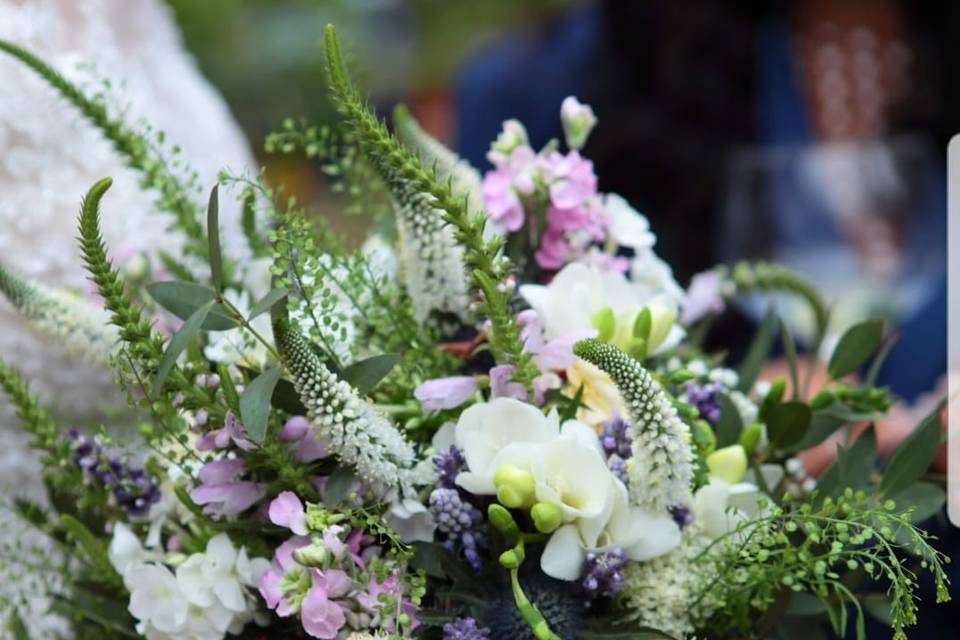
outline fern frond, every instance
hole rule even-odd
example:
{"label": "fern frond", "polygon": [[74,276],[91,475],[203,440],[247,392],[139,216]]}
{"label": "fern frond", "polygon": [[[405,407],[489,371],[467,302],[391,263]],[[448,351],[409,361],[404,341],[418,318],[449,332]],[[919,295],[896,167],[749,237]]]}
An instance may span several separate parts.
{"label": "fern frond", "polygon": [[508,283],[511,272],[509,261],[500,255],[503,241],[499,238],[484,239],[485,216],[481,213],[470,214],[465,198],[457,197],[448,183],[439,178],[435,169],[424,167],[417,156],[398,141],[366,106],[346,73],[334,27],[328,24],[325,31],[326,63],[333,99],[345,117],[365,155],[394,194],[406,198],[419,198],[418,206],[427,206],[440,212],[444,222],[453,227],[455,240],[463,247],[465,264],[472,286],[479,292],[478,311],[492,322],[489,340],[492,351],[499,361],[516,366],[515,377],[529,386],[538,371],[532,363],[530,355],[524,352],[518,326],[508,307],[512,290]]}
{"label": "fern frond", "polygon": [[677,411],[660,386],[639,362],[614,346],[595,339],[587,339],[574,344],[574,353],[607,373],[621,392],[629,413],[633,455],[628,462],[628,474],[633,500],[640,505],[656,511],[690,503],[693,478],[693,454],[689,427],[678,416]]}
{"label": "fern frond", "polygon": [[365,480],[381,487],[397,487],[405,495],[413,495],[418,487],[424,486],[433,480],[433,467],[429,460],[419,461],[415,451],[394,425],[381,415],[347,383],[325,367],[298,330],[284,317],[275,317],[273,324],[275,340],[308,414],[312,427],[326,440],[331,451],[344,463],[354,467]]}
{"label": "fern frond", "polygon": [[160,210],[170,213],[174,219],[174,226],[184,234],[186,251],[205,259],[208,249],[205,228],[200,222],[201,209],[189,194],[189,186],[169,168],[164,158],[157,153],[151,143],[141,134],[129,128],[120,120],[113,118],[102,103],[89,98],[76,86],[40,58],[16,44],[0,39],[0,51],[4,52],[26,65],[70,103],[111,142],[117,152],[124,157],[128,166],[140,172],[143,176],[141,186],[157,190],[158,194],[155,203]]}
{"label": "fern frond", "polygon": [[39,333],[60,341],[68,351],[82,356],[92,363],[104,366],[110,365],[110,356],[115,352],[119,335],[109,321],[109,316],[100,308],[68,291],[48,287],[36,282],[28,281],[0,265],[0,290]]}

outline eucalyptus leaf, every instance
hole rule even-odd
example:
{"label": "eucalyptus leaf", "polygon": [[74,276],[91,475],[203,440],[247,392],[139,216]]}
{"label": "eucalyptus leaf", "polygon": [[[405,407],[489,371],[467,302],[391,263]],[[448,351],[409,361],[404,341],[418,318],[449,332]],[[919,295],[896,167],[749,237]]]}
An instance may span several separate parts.
{"label": "eucalyptus leaf", "polygon": [[189,317],[181,328],[170,341],[161,358],[153,384],[151,396],[155,397],[162,388],[165,381],[177,359],[187,346],[189,342],[195,339],[214,304],[213,299],[199,308]]}
{"label": "eucalyptus leaf", "polygon": [[832,379],[839,379],[857,370],[869,357],[875,350],[881,341],[883,332],[883,321],[878,319],[872,319],[857,324],[846,331],[840,339],[830,359],[828,367],[828,373]]}
{"label": "eucalyptus leaf", "polygon": [[737,407],[727,394],[719,394],[718,399],[721,409],[720,418],[715,427],[716,439],[716,444],[717,448],[722,448],[737,443],[743,428],[742,418]]}
{"label": "eucalyptus leaf", "polygon": [[[174,315],[184,320],[190,317],[197,309],[210,302],[216,300],[216,291],[206,286],[188,282],[176,281],[154,282],[147,286],[147,291],[156,303]],[[222,304],[214,304],[204,322],[202,329],[209,331],[223,331],[233,329],[239,326],[227,309]]]}
{"label": "eucalyptus leaf", "polygon": [[265,438],[273,393],[283,371],[282,367],[277,366],[264,371],[246,386],[240,396],[239,403],[241,421],[248,436],[253,442],[262,443]]}
{"label": "eucalyptus leaf", "polygon": [[915,523],[922,522],[937,514],[944,505],[946,500],[946,493],[943,488],[935,484],[927,482],[918,482],[891,497],[897,505],[898,510],[909,508],[915,508],[911,515],[911,521]]}
{"label": "eucalyptus leaf", "polygon": [[344,501],[350,493],[356,479],[356,476],[353,470],[347,467],[338,467],[329,477],[324,486],[324,503],[329,507],[335,507]]}
{"label": "eucalyptus leaf", "polygon": [[268,311],[276,304],[287,297],[290,293],[289,289],[283,288],[279,288],[270,291],[254,305],[247,318],[250,321],[262,314]]}
{"label": "eucalyptus leaf", "polygon": [[917,428],[894,450],[884,472],[880,487],[881,493],[886,496],[892,496],[909,487],[925,473],[939,450],[942,435],[939,411],[944,406],[942,401],[935,410],[925,418]]}
{"label": "eucalyptus leaf", "polygon": [[219,230],[218,193],[218,184],[213,187],[210,195],[207,213],[207,227],[211,281],[215,290],[219,292],[223,290],[223,269]]}
{"label": "eucalyptus leaf", "polygon": [[897,335],[891,335],[885,340],[871,363],[870,368],[864,379],[864,386],[874,386],[883,364],[888,356],[893,347],[898,341]]}
{"label": "eucalyptus leaf", "polygon": [[765,419],[772,448],[777,449],[787,448],[803,440],[811,425],[812,413],[809,406],[802,402],[795,401],[771,405],[767,410]]}
{"label": "eucalyptus leaf", "polygon": [[352,364],[344,369],[342,376],[344,380],[354,386],[361,395],[366,395],[386,376],[400,360],[400,354],[390,353],[375,356]]}
{"label": "eucalyptus leaf", "polygon": [[774,312],[770,309],[757,330],[738,371],[739,379],[738,390],[744,393],[749,393],[768,358],[773,344],[774,336],[774,330],[777,318]]}
{"label": "eucalyptus leaf", "polygon": [[307,409],[303,403],[293,383],[288,380],[280,379],[273,392],[272,401],[273,406],[286,412],[292,415],[307,415]]}

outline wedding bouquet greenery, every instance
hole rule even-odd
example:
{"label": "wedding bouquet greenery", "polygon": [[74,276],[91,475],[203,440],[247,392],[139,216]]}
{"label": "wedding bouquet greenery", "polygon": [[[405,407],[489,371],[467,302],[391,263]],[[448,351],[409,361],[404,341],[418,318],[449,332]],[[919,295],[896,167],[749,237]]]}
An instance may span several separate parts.
{"label": "wedding bouquet greenery", "polygon": [[[818,480],[807,475],[796,453],[886,414],[894,398],[873,383],[888,342],[881,321],[869,320],[845,332],[826,363],[831,382],[811,398],[788,325],[770,311],[736,371],[700,346],[712,320],[739,294],[779,292],[807,302],[813,327],[807,358],[815,359],[827,328],[828,309],[802,277],[774,264],[741,264],[700,274],[685,291],[653,250],[655,238],[644,217],[617,195],[599,193],[592,163],[579,154],[597,120],[589,107],[569,97],[559,109],[566,140],[533,150],[519,121],[507,121],[489,153],[494,168],[484,176],[426,134],[401,106],[390,128],[367,107],[345,70],[334,28],[327,27],[325,45],[330,93],[344,120],[336,130],[290,121],[267,141],[267,151],[305,154],[319,162],[351,212],[371,215],[376,233],[357,250],[261,177],[222,174],[203,215],[195,178],[165,155],[162,135],[138,133],[26,50],[0,41],[0,49],[33,69],[98,127],[137,171],[183,241],[182,255],[161,254],[157,263],[118,270],[100,234],[101,216],[111,216],[108,177],[93,185],[80,205],[78,240],[96,299],[46,287],[17,275],[15,263],[0,267],[0,289],[36,328],[96,363],[110,363],[129,403],[128,427],[86,431],[58,424],[29,391],[11,363],[0,363],[0,382],[42,458],[50,506],[14,499],[13,511],[49,540],[50,606],[78,638],[443,638],[447,640],[590,638],[767,638],[823,624],[864,639],[867,613],[887,622],[899,639],[916,620],[918,573],[931,573],[939,601],[949,599],[943,556],[917,524],[942,508],[944,491],[925,476],[942,436],[936,411],[880,466],[872,428],[840,448],[835,463]],[[249,256],[227,256],[219,241],[219,188],[241,199]],[[759,379],[778,334],[790,379]],[[4,611],[14,636],[29,637],[17,602]],[[858,383],[848,376],[869,365]]]}

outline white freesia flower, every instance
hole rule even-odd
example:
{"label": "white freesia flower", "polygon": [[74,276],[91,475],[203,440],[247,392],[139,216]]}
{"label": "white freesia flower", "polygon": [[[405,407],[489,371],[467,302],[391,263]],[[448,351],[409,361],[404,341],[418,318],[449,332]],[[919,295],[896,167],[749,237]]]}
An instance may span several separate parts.
{"label": "white freesia flower", "polygon": [[133,566],[142,564],[151,556],[143,547],[139,539],[125,523],[117,522],[114,526],[111,542],[108,548],[108,557],[112,565],[120,575],[124,576],[127,570]]}
{"label": "white freesia flower", "polygon": [[455,436],[456,445],[462,450],[469,470],[458,475],[456,481],[458,485],[471,493],[479,495],[495,495],[494,475],[497,469],[504,464],[515,464],[528,469],[531,458],[529,445],[548,442],[560,434],[559,419],[555,411],[546,417],[538,408],[511,398],[504,397],[489,402],[475,404],[462,413],[456,427]]}
{"label": "white freesia flower", "polygon": [[[665,339],[658,339],[657,352],[675,346],[684,335],[683,328],[672,322],[684,294],[669,273],[669,267],[666,274],[640,269],[634,277],[639,279],[631,282],[621,273],[582,263],[571,263],[562,269],[548,285],[525,284],[518,289],[520,293],[538,314],[544,325],[544,336],[547,340],[576,332],[594,329],[594,320],[602,310],[612,310],[617,326],[631,334],[634,320],[643,308],[662,309],[657,315],[667,319],[668,330],[664,330]],[[639,252],[637,257],[649,254],[656,263],[662,264],[651,251]]]}
{"label": "white freesia flower", "polygon": [[128,568],[124,576],[124,582],[130,592],[129,612],[139,621],[138,631],[145,635],[148,628],[164,634],[171,634],[183,628],[187,624],[189,604],[172,572],[167,567],[157,564],[142,564]]}
{"label": "white freesia flower", "polygon": [[[736,530],[741,522],[752,520],[764,515],[759,503],[765,496],[757,485],[757,478],[752,470],[747,471],[746,455],[741,445],[735,445],[716,451],[707,458],[709,473],[709,483],[696,491],[692,504],[694,517],[704,534],[711,538],[716,538]],[[760,469],[764,485],[772,489],[779,485],[785,473],[779,465],[765,464]]]}
{"label": "white freesia flower", "polygon": [[550,538],[541,557],[541,567],[548,576],[564,580],[575,580],[579,576],[588,551],[602,552],[614,548],[621,548],[628,558],[635,561],[644,561],[664,555],[678,546],[681,541],[681,532],[678,526],[668,514],[656,514],[640,507],[630,505],[626,487],[615,477],[609,476],[611,503],[609,514],[594,536],[593,526],[586,527],[569,524],[560,527]]}
{"label": "white freesia flower", "polygon": [[614,241],[620,246],[637,250],[653,248],[657,238],[650,230],[650,226],[647,218],[637,211],[620,195],[613,193],[608,193],[604,200],[604,207],[609,219],[609,232]]}
{"label": "white freesia flower", "polygon": [[255,587],[262,573],[269,568],[269,561],[263,558],[249,559],[245,549],[236,550],[226,534],[221,533],[210,540],[204,553],[193,554],[177,568],[177,579],[190,602],[201,607],[208,607],[218,603],[227,609],[237,613],[243,612],[248,608],[248,604],[244,587]]}

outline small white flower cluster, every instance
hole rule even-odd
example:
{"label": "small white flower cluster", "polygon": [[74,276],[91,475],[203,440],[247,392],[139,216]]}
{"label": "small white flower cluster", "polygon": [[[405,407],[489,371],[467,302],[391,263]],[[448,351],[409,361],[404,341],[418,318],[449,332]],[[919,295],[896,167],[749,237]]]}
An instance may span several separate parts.
{"label": "small white flower cluster", "polygon": [[697,627],[710,618],[717,605],[716,600],[708,593],[701,598],[701,594],[716,576],[708,557],[706,562],[702,556],[709,540],[692,532],[684,536],[681,546],[668,554],[643,563],[633,562],[625,566],[622,593],[626,598],[627,610],[633,612],[641,625],[657,629],[676,638],[691,638]]}
{"label": "small white flower cluster", "polygon": [[26,280],[0,267],[0,289],[30,322],[34,329],[42,334],[56,339],[67,351],[81,356],[91,363],[109,366],[111,356],[116,350],[120,335],[106,311],[68,291],[47,287],[39,283]]}
{"label": "small white flower cluster", "polygon": [[[307,333],[321,334],[312,336],[315,340],[320,339],[340,360],[348,360],[352,355],[357,331],[354,319],[358,313],[342,285],[349,279],[349,271],[341,264],[335,264],[330,255],[323,255],[316,258],[308,258],[304,261],[298,284],[305,291],[313,293],[309,302],[298,297],[292,297],[293,305],[290,311],[290,319]],[[364,296],[370,296],[366,290],[358,293],[362,302]]]}
{"label": "small white flower cluster", "polygon": [[403,495],[412,495],[415,487],[429,483],[433,478],[432,468],[420,464],[413,448],[387,419],[378,413],[371,404],[359,397],[353,388],[326,368],[308,346],[301,334],[287,324],[277,326],[278,344],[294,376],[294,383],[303,403],[307,409],[311,424],[328,444],[330,450],[344,463],[354,467],[364,479],[376,485],[399,488]]}
{"label": "small white flower cluster", "polygon": [[590,362],[609,374],[620,390],[628,409],[631,425],[632,457],[626,462],[632,498],[635,503],[655,511],[661,511],[670,507],[689,504],[691,499],[691,486],[693,475],[693,455],[689,428],[678,416],[676,408],[669,402],[659,385],[637,361],[613,346],[596,340],[585,340],[575,346],[575,354]]}
{"label": "small white flower cluster", "polygon": [[412,300],[416,317],[419,322],[424,322],[433,310],[453,313],[462,318],[468,316],[469,296],[462,248],[455,238],[453,228],[444,222],[441,211],[432,207],[428,196],[411,193],[397,203],[397,222],[401,279]]}
{"label": "small white flower cluster", "polygon": [[251,588],[255,588],[261,576],[271,565],[265,558],[248,558],[245,548],[235,549],[226,533],[222,533],[210,539],[204,553],[193,553],[174,570],[161,562],[159,553],[144,550],[139,540],[125,524],[117,523],[109,549],[110,562],[123,578],[124,584],[130,593],[129,611],[137,621],[136,631],[151,640],[221,640],[227,633],[238,634],[255,616],[258,601]]}

